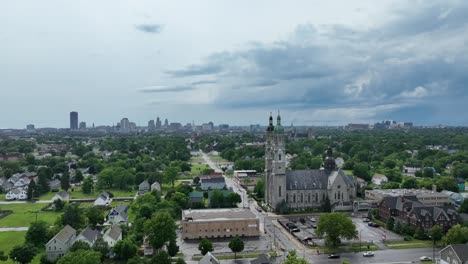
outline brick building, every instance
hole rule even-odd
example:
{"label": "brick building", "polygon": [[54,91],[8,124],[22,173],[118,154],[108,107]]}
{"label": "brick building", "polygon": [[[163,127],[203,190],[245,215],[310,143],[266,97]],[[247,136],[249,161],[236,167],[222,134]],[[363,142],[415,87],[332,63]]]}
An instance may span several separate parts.
{"label": "brick building", "polygon": [[182,219],[181,223],[182,229],[182,239],[188,239],[214,238],[233,237],[237,236],[242,237],[252,237],[259,236],[259,220],[249,209],[237,208],[231,208],[229,209],[212,209],[190,210],[184,210],[182,214]]}

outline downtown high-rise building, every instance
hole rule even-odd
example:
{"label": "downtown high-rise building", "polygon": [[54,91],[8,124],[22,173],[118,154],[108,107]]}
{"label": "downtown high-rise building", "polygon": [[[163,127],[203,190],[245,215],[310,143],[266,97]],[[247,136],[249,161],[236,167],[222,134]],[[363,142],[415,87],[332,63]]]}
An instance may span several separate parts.
{"label": "downtown high-rise building", "polygon": [[154,131],[155,129],[155,124],[154,120],[150,120],[148,123],[148,130],[150,131]]}
{"label": "downtown high-rise building", "polygon": [[70,129],[73,130],[77,130],[78,128],[78,112],[72,111],[74,112],[70,112]]}
{"label": "downtown high-rise building", "polygon": [[159,117],[157,117],[155,126],[157,130],[161,129],[162,124],[161,121]]}

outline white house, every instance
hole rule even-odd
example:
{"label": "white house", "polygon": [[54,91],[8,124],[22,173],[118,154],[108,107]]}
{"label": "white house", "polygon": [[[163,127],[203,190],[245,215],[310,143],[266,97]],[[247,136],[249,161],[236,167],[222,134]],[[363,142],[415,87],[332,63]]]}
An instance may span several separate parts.
{"label": "white house", "polygon": [[207,252],[203,258],[197,263],[202,264],[220,264],[220,262],[211,252]]}
{"label": "white house", "polygon": [[139,187],[139,191],[138,194],[141,195],[145,194],[146,192],[150,191],[150,185],[148,181],[146,180],[141,183],[140,183]]}
{"label": "white house", "polygon": [[116,225],[114,225],[104,233],[103,239],[108,243],[109,247],[113,247],[117,242],[117,241],[122,240],[122,231],[120,227]]}
{"label": "white house", "polygon": [[403,171],[401,172],[407,176],[412,176],[414,177],[416,172],[421,170],[421,166],[417,165],[407,164],[403,166]]}
{"label": "white house", "polygon": [[128,209],[126,205],[122,204],[121,204],[116,207],[111,209],[108,215],[108,222],[111,224],[118,224],[127,223],[128,219],[127,210]]}
{"label": "white house", "polygon": [[15,188],[17,189],[12,189],[6,193],[5,198],[7,200],[14,200],[16,199],[23,200],[27,199],[27,192],[25,189]]}
{"label": "white house", "polygon": [[64,202],[69,202],[69,193],[67,191],[63,190],[62,191],[56,194],[52,199],[52,201],[58,200],[62,200]]}
{"label": "white house", "polygon": [[372,183],[376,185],[380,185],[379,186],[387,182],[388,182],[388,178],[384,175],[380,174],[374,174],[372,178]]}
{"label": "white house", "polygon": [[154,190],[161,192],[161,185],[157,182],[155,181],[151,186],[151,191],[155,191]]}
{"label": "white house", "polygon": [[69,248],[73,245],[76,234],[76,230],[68,225],[66,225],[63,229],[52,238],[45,246],[47,259],[50,261],[54,261],[58,258],[64,256],[68,252]]}
{"label": "white house", "polygon": [[75,242],[78,241],[83,241],[87,243],[92,247],[97,239],[97,238],[101,237],[101,235],[99,231],[95,229],[95,230],[92,229],[88,227],[85,229],[76,237]]}
{"label": "white house", "polygon": [[112,200],[109,195],[109,194],[105,192],[101,192],[98,196],[96,200],[94,201],[93,206],[109,206]]}

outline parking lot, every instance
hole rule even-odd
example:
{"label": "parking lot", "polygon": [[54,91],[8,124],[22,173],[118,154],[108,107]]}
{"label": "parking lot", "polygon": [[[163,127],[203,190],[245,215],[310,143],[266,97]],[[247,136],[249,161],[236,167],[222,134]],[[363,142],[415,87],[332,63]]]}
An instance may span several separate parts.
{"label": "parking lot", "polygon": [[[380,247],[383,247],[383,241],[401,241],[404,239],[402,237],[381,227],[374,227],[368,226],[368,223],[363,221],[365,218],[356,216],[354,217],[350,217],[356,227],[358,234],[358,238],[354,240],[345,240],[342,242],[356,242],[360,241],[363,243],[372,243],[376,244]],[[324,245],[324,240],[316,238],[314,231],[316,229],[312,228],[312,224],[318,224],[319,219],[319,215],[310,215],[306,216],[288,216],[279,220],[285,223],[292,223],[300,231],[292,232],[294,230],[285,227],[286,230],[291,232],[295,237],[303,243],[306,243],[310,245],[316,244],[319,245]],[[316,221],[314,222],[310,221],[313,217]],[[306,221],[301,223],[300,219],[304,219]],[[307,238],[311,238],[310,240],[306,241],[304,239]]]}

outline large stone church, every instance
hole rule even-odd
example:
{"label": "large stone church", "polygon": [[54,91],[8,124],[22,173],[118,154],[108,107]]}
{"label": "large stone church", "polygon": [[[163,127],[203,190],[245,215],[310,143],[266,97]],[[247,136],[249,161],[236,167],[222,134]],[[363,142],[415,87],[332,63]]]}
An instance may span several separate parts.
{"label": "large stone church", "polygon": [[281,118],[278,113],[276,126],[273,123],[273,118],[270,114],[269,125],[266,131],[265,172],[265,200],[269,208],[273,211],[277,211],[281,203],[285,200],[288,209],[294,209],[301,210],[321,207],[326,199],[329,199],[331,206],[334,210],[351,210],[353,202],[356,196],[356,190],[354,178],[336,167],[331,146],[327,151],[327,156],[323,164],[323,169],[313,170],[291,170],[287,168],[285,156],[286,156],[285,133],[284,128],[281,124]]}

